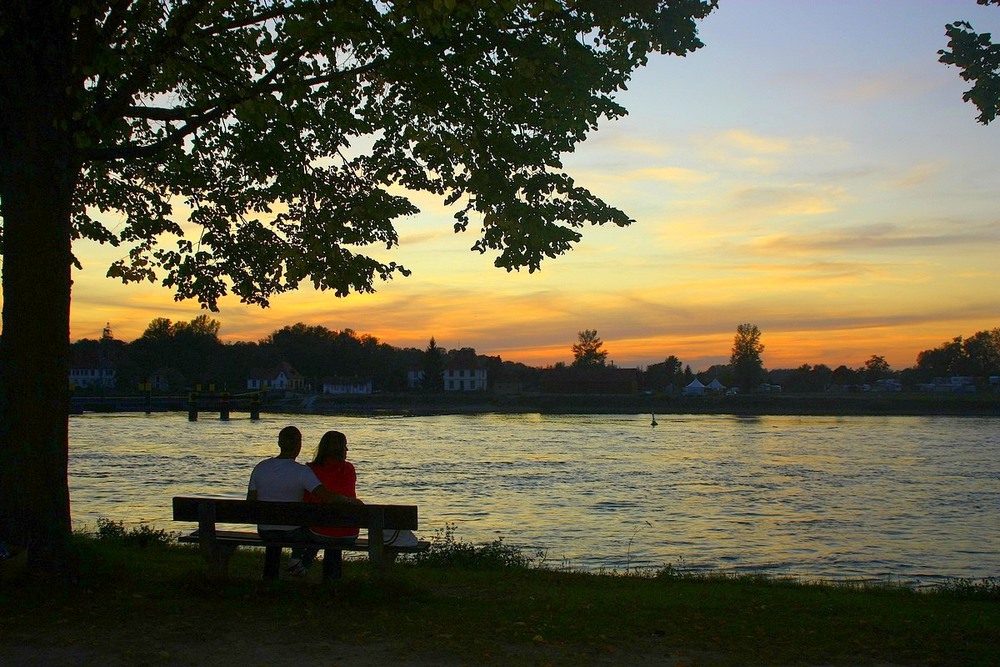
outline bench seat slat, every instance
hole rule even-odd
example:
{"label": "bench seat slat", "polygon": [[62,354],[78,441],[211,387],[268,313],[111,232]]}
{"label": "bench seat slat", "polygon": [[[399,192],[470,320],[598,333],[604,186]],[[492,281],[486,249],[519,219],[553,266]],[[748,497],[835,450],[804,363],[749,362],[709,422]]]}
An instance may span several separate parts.
{"label": "bench seat slat", "polygon": [[296,502],[271,502],[230,499],[217,499],[173,497],[173,520],[199,522],[199,506],[209,501],[214,508],[216,523],[298,525],[329,527],[371,527],[381,520],[383,528],[418,530],[417,505],[362,505],[312,504]]}
{"label": "bench seat slat", "polygon": [[[222,544],[231,544],[235,546],[250,546],[265,547],[271,545],[279,545],[285,548],[328,548],[346,551],[368,551],[368,540],[364,538],[359,538],[350,546],[316,544],[315,542],[276,541],[266,542],[256,533],[241,531],[216,531],[215,542]],[[388,551],[393,551],[403,553],[414,553],[426,550],[430,546],[429,542],[421,541],[416,545],[398,546],[387,544],[384,548]],[[201,538],[198,530],[189,534],[180,536],[177,541],[187,543],[199,543]]]}

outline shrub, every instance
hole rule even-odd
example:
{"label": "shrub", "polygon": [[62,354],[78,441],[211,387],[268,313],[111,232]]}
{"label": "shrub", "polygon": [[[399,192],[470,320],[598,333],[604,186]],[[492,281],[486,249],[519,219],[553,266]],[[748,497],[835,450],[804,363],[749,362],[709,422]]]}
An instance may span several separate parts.
{"label": "shrub", "polygon": [[421,564],[436,566],[489,569],[490,568],[529,568],[534,560],[515,547],[505,544],[502,537],[480,546],[465,542],[460,542],[455,539],[455,526],[447,523],[444,529],[432,536],[430,548],[426,551],[412,555],[409,560]]}
{"label": "shrub", "polygon": [[145,548],[151,546],[163,546],[171,544],[173,540],[172,535],[163,529],[155,529],[146,524],[142,524],[132,527],[126,527],[122,521],[115,521],[105,518],[99,518],[97,522],[97,530],[94,537],[99,541],[113,542],[128,547]]}
{"label": "shrub", "polygon": [[946,595],[969,599],[1000,600],[1000,578],[990,577],[982,579],[959,578],[950,580],[938,587],[935,591]]}

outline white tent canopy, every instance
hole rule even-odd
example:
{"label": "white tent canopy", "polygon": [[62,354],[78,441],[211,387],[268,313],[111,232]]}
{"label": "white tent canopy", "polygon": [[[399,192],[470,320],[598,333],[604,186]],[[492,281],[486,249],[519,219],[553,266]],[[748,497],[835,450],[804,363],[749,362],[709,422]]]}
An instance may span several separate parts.
{"label": "white tent canopy", "polygon": [[684,387],[683,392],[684,395],[699,395],[703,394],[706,388],[704,384],[699,381],[698,378],[694,378],[691,383]]}

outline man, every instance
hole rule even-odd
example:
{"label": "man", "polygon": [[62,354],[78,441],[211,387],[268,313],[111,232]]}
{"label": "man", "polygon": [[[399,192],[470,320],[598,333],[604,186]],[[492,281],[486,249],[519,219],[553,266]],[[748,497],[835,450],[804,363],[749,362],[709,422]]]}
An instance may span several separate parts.
{"label": "man", "polygon": [[[364,504],[359,500],[331,492],[320,481],[312,469],[295,461],[301,450],[302,440],[301,432],[295,426],[287,426],[280,431],[278,439],[280,455],[260,462],[253,469],[248,486],[247,499],[275,502],[302,502],[307,491],[326,503]],[[293,540],[322,543],[306,526],[260,524],[257,531],[264,540]],[[317,553],[316,549],[299,548],[293,549],[287,570],[289,574],[300,576],[305,574]]]}

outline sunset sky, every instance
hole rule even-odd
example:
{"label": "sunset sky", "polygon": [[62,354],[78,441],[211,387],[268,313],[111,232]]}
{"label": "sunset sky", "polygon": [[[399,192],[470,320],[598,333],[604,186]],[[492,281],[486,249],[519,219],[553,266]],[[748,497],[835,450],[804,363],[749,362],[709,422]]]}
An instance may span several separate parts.
{"label": "sunset sky", "polygon": [[[975,122],[976,108],[961,101],[967,84],[937,60],[947,23],[966,18],[978,30],[1000,34],[1000,8],[984,8],[969,0],[722,0],[720,9],[701,25],[704,48],[686,58],[654,57],[618,99],[631,111],[627,119],[607,123],[565,161],[570,175],[637,220],[631,228],[585,229],[583,241],[569,255],[544,263],[541,273],[508,273],[492,266],[492,256],[469,252],[476,233],[453,234],[451,212],[429,195],[414,198],[423,213],[399,222],[401,245],[390,257],[414,273],[382,285],[377,294],[339,298],[309,289],[275,298],[267,311],[225,299],[217,318],[225,341],[259,340],[280,327],[298,322],[372,334],[392,346],[424,348],[432,335],[445,348],[474,347],[478,352],[537,366],[570,360],[578,331],[596,328],[615,365],[646,366],[673,354],[697,371],[727,361],[737,325],[747,321],[761,328],[765,366],[771,369],[813,364],[860,366],[873,354],[883,355],[895,370],[914,365],[917,352],[1000,324],[1000,121],[986,128]],[[109,322],[117,339],[134,340],[155,316],[187,321],[203,312],[195,302],[174,303],[171,291],[155,286],[123,286],[103,274],[123,251],[80,244],[75,248],[86,269],[73,275],[72,338],[96,338]]]}

